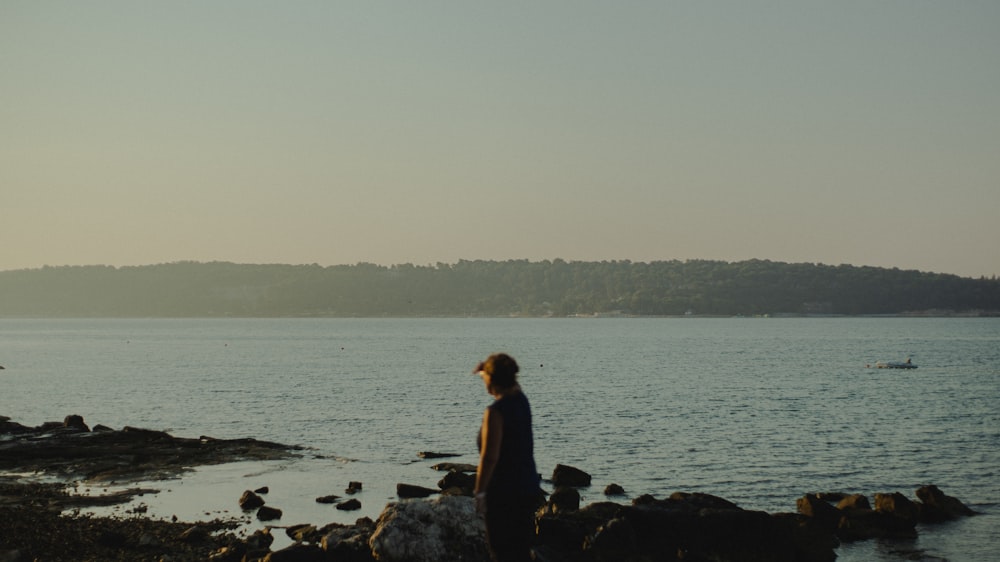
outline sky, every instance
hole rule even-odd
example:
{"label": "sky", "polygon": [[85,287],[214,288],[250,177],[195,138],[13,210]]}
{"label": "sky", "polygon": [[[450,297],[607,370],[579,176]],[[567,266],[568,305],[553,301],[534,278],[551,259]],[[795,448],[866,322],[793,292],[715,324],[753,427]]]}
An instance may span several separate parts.
{"label": "sky", "polygon": [[192,260],[246,263],[423,265],[471,260],[770,260],[914,269],[973,277],[1000,275],[1000,7],[996,0],[678,1],[349,2],[327,1],[70,1],[0,0],[0,270],[66,265],[139,265]]}

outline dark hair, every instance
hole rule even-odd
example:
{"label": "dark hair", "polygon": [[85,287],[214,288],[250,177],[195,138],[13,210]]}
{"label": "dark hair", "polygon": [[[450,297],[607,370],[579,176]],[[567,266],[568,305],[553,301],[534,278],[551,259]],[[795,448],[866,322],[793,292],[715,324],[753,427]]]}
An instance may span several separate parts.
{"label": "dark hair", "polygon": [[505,353],[496,353],[491,355],[484,361],[478,365],[476,371],[483,371],[490,375],[493,386],[501,388],[506,388],[514,386],[517,382],[517,374],[519,371],[519,366],[513,358]]}

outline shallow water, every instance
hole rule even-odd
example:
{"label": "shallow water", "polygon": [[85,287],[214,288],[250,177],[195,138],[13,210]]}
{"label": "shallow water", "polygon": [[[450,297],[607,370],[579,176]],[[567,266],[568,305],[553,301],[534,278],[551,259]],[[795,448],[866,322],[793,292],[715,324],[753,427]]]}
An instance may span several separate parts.
{"label": "shallow water", "polygon": [[[522,364],[522,382],[534,409],[537,462],[546,477],[557,463],[576,465],[594,475],[594,487],[583,492],[587,501],[601,500],[605,484],[617,482],[631,495],[664,496],[678,490],[717,494],[751,510],[794,511],[796,498],[810,491],[902,492],[911,497],[918,486],[932,483],[987,515],[921,531],[918,541],[846,545],[838,551],[845,560],[903,560],[921,552],[927,559],[978,560],[1000,548],[995,532],[1000,502],[1000,319],[797,318],[793,319],[410,319],[56,320],[0,319],[0,413],[29,426],[77,412],[90,424],[164,429],[177,436],[252,437],[312,447],[300,460],[203,467],[180,480],[159,484],[165,492],[141,498],[153,514],[195,519],[208,514],[239,514],[236,502],[242,490],[269,485],[268,504],[284,509],[282,524],[350,522],[360,516],[376,517],[400,481],[433,487],[440,476],[415,454],[427,450],[459,453],[455,461],[475,463],[475,431],[489,399],[471,368],[491,351],[508,350]],[[361,512],[341,512],[313,498],[342,492],[352,479],[364,482]],[[920,368],[909,371],[869,369],[865,364],[910,357]]]}

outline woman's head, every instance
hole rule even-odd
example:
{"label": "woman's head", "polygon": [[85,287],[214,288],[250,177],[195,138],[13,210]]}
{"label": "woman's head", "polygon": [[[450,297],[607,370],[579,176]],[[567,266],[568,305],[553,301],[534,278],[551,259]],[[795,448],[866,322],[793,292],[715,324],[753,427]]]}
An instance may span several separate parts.
{"label": "woman's head", "polygon": [[514,359],[510,356],[504,353],[496,353],[491,355],[477,366],[476,372],[482,374],[488,385],[498,389],[503,389],[512,387],[517,384],[517,374],[519,371],[519,367]]}

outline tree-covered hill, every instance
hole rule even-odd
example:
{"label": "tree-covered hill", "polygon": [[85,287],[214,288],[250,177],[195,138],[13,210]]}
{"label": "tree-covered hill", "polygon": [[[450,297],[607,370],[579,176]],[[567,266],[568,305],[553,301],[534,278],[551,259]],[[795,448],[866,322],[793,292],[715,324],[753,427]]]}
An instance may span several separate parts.
{"label": "tree-covered hill", "polygon": [[84,266],[46,267],[40,269],[0,271],[0,316],[68,317],[366,316],[557,316],[603,314],[652,315],[869,314],[952,313],[996,315],[1000,309],[1000,280],[847,265],[795,264],[755,260],[734,263],[702,260],[647,262],[569,262],[558,260],[468,261],[430,266],[357,264],[323,267],[316,265],[255,265],[185,262],[134,267]]}

